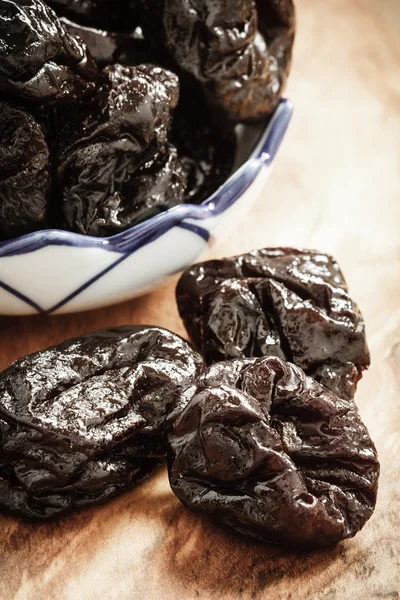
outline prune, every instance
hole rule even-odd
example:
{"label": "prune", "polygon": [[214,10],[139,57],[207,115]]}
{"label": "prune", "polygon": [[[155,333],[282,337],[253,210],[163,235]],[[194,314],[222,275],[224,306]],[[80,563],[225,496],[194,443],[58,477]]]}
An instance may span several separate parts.
{"label": "prune", "polygon": [[118,216],[121,227],[125,229],[172,207],[183,203],[185,190],[187,185],[186,174],[177,153],[177,149],[169,143],[138,170],[134,178],[124,186],[124,195],[132,200],[126,203],[125,207]]}
{"label": "prune", "polygon": [[204,355],[208,363],[224,359],[274,355],[294,363],[342,398],[352,398],[363,370],[369,366],[370,358],[366,342],[364,320],[356,304],[351,300],[346,283],[337,263],[331,256],[314,251],[288,248],[258,250],[236,257],[197,264],[185,271],[176,287],[179,311],[192,340]]}
{"label": "prune", "polygon": [[[92,235],[108,235],[120,231],[157,212],[182,201],[185,188],[185,176],[175,150],[167,141],[172,109],[177,105],[179,91],[178,80],[175,75],[158,67],[147,65],[132,67],[115,65],[105,68],[110,84],[102,88],[99,93],[83,106],[78,105],[73,112],[64,110],[62,116],[58,113],[55,129],[60,132],[59,148],[58,185],[64,224],[71,230]],[[161,194],[161,185],[165,193]]]}
{"label": "prune", "polygon": [[177,67],[190,74],[203,85],[210,101],[233,121],[249,121],[260,120],[271,114],[277,105],[283,91],[290,67],[295,25],[293,0],[270,0],[256,3],[252,0],[201,0],[195,3],[184,0],[140,0],[138,4],[141,11],[141,23],[146,37],[158,46],[165,47]]}
{"label": "prune", "polygon": [[134,8],[134,2],[127,0],[48,0],[48,2],[53,8],[57,14],[68,16],[90,26],[106,29],[108,31],[133,31],[137,24],[137,19]]}
{"label": "prune", "polygon": [[182,386],[187,386],[204,369],[201,357],[180,337],[161,328],[126,326],[108,329],[70,340],[41,352],[34,353],[17,361],[0,375],[0,506],[5,510],[31,518],[48,519],[66,512],[77,506],[96,503],[127,489],[153,470],[165,454],[164,421],[169,411],[175,407]]}
{"label": "prune", "polygon": [[115,64],[105,68],[103,72],[108,79],[94,97],[76,105],[73,109],[66,107],[59,108],[55,113],[57,121],[54,125],[57,129],[59,138],[59,152],[62,156],[78,146],[82,147],[90,143],[106,140],[129,139],[137,148],[137,154],[143,156],[150,150],[150,154],[167,142],[167,135],[170,124],[172,109],[176,107],[179,96],[179,82],[176,75],[157,66],[143,65],[132,67]]}
{"label": "prune", "polygon": [[213,122],[201,95],[185,78],[181,78],[181,93],[177,108],[174,112],[171,135],[171,139],[176,146],[186,175],[187,187],[185,194],[185,201],[198,204],[206,199],[222,185],[232,172],[236,151],[236,138],[233,129],[222,130]]}
{"label": "prune", "polygon": [[24,234],[45,227],[50,185],[49,162],[49,152],[40,126],[25,110],[0,102],[0,233],[2,237],[8,238]]}
{"label": "prune", "polygon": [[94,91],[99,73],[84,44],[70,35],[60,23],[53,11],[40,0],[2,0],[0,4],[0,92],[4,95],[35,103],[42,103],[52,101],[73,101]]}
{"label": "prune", "polygon": [[81,38],[87,47],[91,55],[98,65],[103,66],[117,63],[129,66],[134,66],[146,63],[159,64],[162,62],[150,45],[138,31],[131,33],[124,33],[98,29],[76,23],[64,17],[59,20],[72,36]]}
{"label": "prune", "polygon": [[148,161],[142,165],[135,163],[137,148],[129,139],[115,142],[94,144],[89,147],[77,150],[63,168],[62,175],[65,184],[63,189],[62,206],[64,222],[69,229],[88,235],[105,236],[117,233],[135,225],[165,210],[183,202],[186,177],[177,156],[176,149],[167,145]]}
{"label": "prune", "polygon": [[241,360],[215,364],[182,394],[182,406],[169,416],[167,423],[170,448],[168,458],[170,483],[177,497],[192,510],[212,518],[216,523],[262,541],[289,544],[308,548],[330,545],[355,535],[372,515],[376,502],[379,467],[376,450],[352,400],[340,399],[305,374],[300,368],[274,357]]}

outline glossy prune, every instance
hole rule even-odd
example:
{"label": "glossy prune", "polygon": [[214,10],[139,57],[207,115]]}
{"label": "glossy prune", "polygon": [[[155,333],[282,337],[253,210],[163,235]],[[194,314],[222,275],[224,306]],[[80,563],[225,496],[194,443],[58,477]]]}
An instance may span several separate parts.
{"label": "glossy prune", "polygon": [[157,64],[161,62],[160,57],[155,54],[150,45],[139,32],[125,33],[103,30],[79,24],[64,17],[59,20],[72,36],[81,38],[87,47],[91,55],[98,65],[103,66],[118,63],[123,65],[132,66],[146,63]]}
{"label": "glossy prune", "polygon": [[186,78],[181,78],[181,92],[178,105],[174,112],[171,133],[171,139],[177,148],[187,180],[187,187],[184,201],[197,204],[205,200],[219,188],[232,173],[236,152],[236,138],[233,129],[222,130],[214,123],[201,95],[196,88]]}
{"label": "glossy prune", "polygon": [[308,548],[330,545],[355,535],[372,515],[376,502],[379,468],[376,450],[352,400],[340,399],[309,377],[296,366],[273,357],[243,360],[215,364],[182,394],[180,407],[167,418],[169,445],[168,461],[170,482],[175,495],[189,508],[230,529],[265,542],[283,543]]}
{"label": "glossy prune", "polygon": [[180,314],[191,338],[209,363],[220,360],[273,355],[293,362],[342,398],[352,398],[363,370],[369,366],[370,360],[363,318],[357,306],[350,298],[345,280],[336,261],[329,255],[314,251],[289,248],[274,248],[255,251],[231,258],[200,263],[189,268],[184,272],[177,286],[177,300]]}
{"label": "glossy prune", "polygon": [[59,152],[61,156],[77,147],[82,147],[90,143],[106,140],[129,139],[137,146],[137,155],[143,155],[149,150],[157,149],[167,142],[167,136],[171,119],[171,111],[176,107],[179,96],[179,82],[177,76],[170,72],[157,66],[143,65],[131,67],[116,64],[106,67],[103,72],[107,80],[94,97],[76,105],[73,109],[64,106],[55,113],[59,121],[55,123],[58,132]]}
{"label": "glossy prune", "polygon": [[184,0],[139,0],[138,4],[141,11],[141,23],[146,37],[158,47],[164,47],[179,69],[191,74],[203,87],[212,104],[233,121],[251,121],[260,120],[272,114],[282,94],[290,68],[295,26],[295,14],[292,0],[265,0],[256,4],[254,0],[201,0],[195,3]]}
{"label": "glossy prune", "polygon": [[133,31],[137,24],[137,19],[134,7],[135,2],[132,0],[48,0],[48,4],[52,6],[56,13],[62,15],[66,15],[86,25],[105,29],[108,31]]}
{"label": "glossy prune", "polygon": [[124,186],[124,194],[127,198],[131,198],[131,203],[127,202],[124,210],[118,215],[122,230],[128,228],[168,209],[183,203],[187,182],[187,177],[176,148],[170,144],[166,145],[138,170],[133,179]]}
{"label": "glossy prune", "polygon": [[[125,229],[155,213],[182,202],[185,189],[185,176],[174,148],[166,142],[172,110],[177,104],[179,92],[178,80],[175,75],[159,67],[144,65],[136,67],[125,67],[114,65],[103,70],[109,79],[109,84],[100,89],[97,95],[82,106],[77,105],[73,111],[58,111],[55,128],[59,133],[58,156],[58,185],[63,222],[68,229],[91,235],[109,235]],[[159,188],[164,185],[164,195]]]}
{"label": "glossy prune", "polygon": [[[185,202],[198,204],[210,196],[228,178],[231,173],[235,157],[236,139],[232,128],[222,131],[218,127],[218,123],[213,123],[208,109],[201,94],[190,78],[180,76],[180,86],[179,103],[173,114],[170,141],[177,149],[187,187],[179,193],[180,201],[176,195],[176,204],[181,203],[183,194]],[[82,38],[96,62],[101,65],[117,63],[132,66],[147,63],[159,65],[168,68],[171,64],[163,52],[156,52],[154,48],[143,36],[139,30],[131,34],[98,30],[71,22],[63,17],[61,21],[71,34]],[[175,204],[167,197],[171,195],[166,184],[165,191],[166,197],[163,202],[157,201],[157,205],[169,208]],[[157,179],[165,179],[165,174],[161,172]],[[151,169],[154,173],[156,165]],[[139,218],[131,222],[139,222]],[[177,175],[182,179],[182,173]]]}
{"label": "glossy prune", "polygon": [[49,158],[48,148],[40,125],[24,110],[0,101],[0,231],[1,237],[8,238],[18,236],[45,227],[50,187]]}
{"label": "glossy prune", "polygon": [[70,229],[87,235],[102,236],[112,235],[135,225],[167,209],[182,203],[186,183],[186,176],[180,164],[175,148],[167,145],[142,165],[135,163],[137,147],[129,140],[93,144],[86,148],[78,149],[63,167],[62,176],[64,183],[62,201],[63,222]]}
{"label": "glossy prune", "polygon": [[156,467],[165,453],[164,420],[177,403],[181,388],[190,384],[203,369],[202,359],[184,340],[169,331],[155,327],[124,326],[107,329],[70,340],[41,352],[34,353],[17,361],[0,375],[0,507],[16,514],[39,519],[48,519],[69,511],[74,507],[98,502],[131,487]]}
{"label": "glossy prune", "polygon": [[3,0],[0,4],[0,44],[2,49],[0,55],[0,92],[5,96],[34,103],[42,103],[52,101],[72,101],[94,92],[99,73],[85,46],[81,41],[70,36],[60,23],[55,13],[40,0]]}

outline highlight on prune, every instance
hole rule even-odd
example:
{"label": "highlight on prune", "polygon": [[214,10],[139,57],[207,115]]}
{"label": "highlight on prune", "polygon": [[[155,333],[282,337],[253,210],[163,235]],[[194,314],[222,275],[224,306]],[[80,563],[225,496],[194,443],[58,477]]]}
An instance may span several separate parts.
{"label": "highlight on prune", "polygon": [[164,420],[179,400],[181,388],[189,385],[203,369],[202,358],[179,336],[158,327],[125,326],[107,329],[70,340],[41,352],[36,352],[17,361],[0,374],[0,508],[18,515],[36,519],[49,519],[81,506],[97,503],[132,487],[155,469],[166,454]]}
{"label": "highlight on prune", "polygon": [[0,102],[0,237],[13,237],[45,227],[50,188],[49,159],[48,148],[40,125],[23,109]]}
{"label": "highlight on prune", "polygon": [[[48,188],[46,218],[38,217],[42,228],[59,228],[91,236],[109,236],[117,234],[182,203],[199,204],[210,198],[230,176],[243,153],[236,153],[237,124],[269,119],[279,102],[290,66],[295,20],[292,0],[257,2],[253,0],[202,0],[193,7],[180,0],[155,0],[151,3],[140,0],[48,0],[1,0],[0,5],[0,89],[4,101],[29,112],[42,131],[49,155]],[[14,217],[6,215],[1,227],[0,240],[29,232],[37,228],[35,223],[28,225],[23,221],[15,228],[21,209]],[[32,212],[36,211],[38,190],[43,190],[42,169],[38,169],[31,186],[35,190]],[[5,206],[16,204],[14,187],[9,187],[3,202]],[[253,129],[252,139],[256,140],[258,129]],[[21,161],[17,169],[25,170]]]}
{"label": "highlight on prune", "polygon": [[159,67],[148,65],[133,67],[113,65],[104,69],[109,81],[90,102],[71,110],[59,111],[56,130],[60,132],[57,178],[63,223],[68,229],[90,235],[111,235],[184,201],[185,175],[175,148],[168,143],[167,136],[171,118],[171,112],[178,102],[179,88],[178,78],[173,74]]}
{"label": "highlight on prune", "polygon": [[316,251],[287,248],[267,248],[230,258],[209,261],[189,267],[180,278],[176,292],[179,311],[191,339],[209,363],[232,358],[278,356],[296,364],[318,381],[342,398],[353,398],[361,374],[370,364],[363,317],[357,306],[350,298],[345,280],[336,261],[331,256]]}
{"label": "highlight on prune", "polygon": [[3,96],[39,104],[51,101],[73,101],[94,92],[99,73],[85,46],[80,40],[69,35],[58,19],[55,13],[41,0],[2,0],[0,4],[0,42],[2,50],[0,54],[0,91]]}
{"label": "highlight on prune", "polygon": [[283,543],[308,548],[330,545],[355,535],[372,515],[376,503],[379,468],[376,450],[352,400],[341,399],[304,374],[300,368],[275,357],[220,362],[214,365],[183,393],[180,406],[167,419],[169,445],[168,464],[171,487],[181,502],[193,511],[209,517],[218,525],[265,542]]}
{"label": "highlight on prune", "polygon": [[185,0],[138,0],[141,13],[141,22],[145,35],[155,45],[166,49],[177,68],[192,75],[202,86],[211,104],[215,106],[232,121],[253,121],[264,119],[274,111],[283,92],[290,67],[295,26],[295,13],[292,0],[269,0],[256,2],[252,0],[200,0],[194,4]]}
{"label": "highlight on prune", "polygon": [[70,34],[83,40],[95,62],[101,67],[109,64],[113,64],[117,63],[128,66],[134,66],[145,63],[158,64],[162,65],[161,56],[156,54],[151,46],[139,30],[127,33],[119,31],[115,32],[96,28],[77,23],[65,17],[61,17],[60,21]]}

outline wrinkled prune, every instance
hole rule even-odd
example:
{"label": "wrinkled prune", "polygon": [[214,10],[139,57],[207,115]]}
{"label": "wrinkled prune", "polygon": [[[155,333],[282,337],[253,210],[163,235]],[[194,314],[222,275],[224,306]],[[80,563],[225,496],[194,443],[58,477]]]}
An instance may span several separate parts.
{"label": "wrinkled prune", "polygon": [[90,143],[106,140],[113,141],[120,139],[130,139],[137,148],[136,153],[141,156],[150,150],[150,154],[167,142],[167,134],[170,126],[171,112],[176,106],[179,98],[179,82],[176,75],[157,66],[143,65],[132,67],[115,64],[105,68],[103,72],[108,80],[91,99],[78,104],[73,108],[64,106],[55,113],[58,120],[55,124],[59,137],[59,153],[63,159],[64,154],[77,147],[82,147]]}
{"label": "wrinkled prune", "polygon": [[193,75],[203,86],[210,100],[233,121],[250,121],[259,120],[271,114],[277,105],[282,94],[290,67],[295,25],[293,0],[267,0],[256,4],[253,0],[202,0],[195,3],[184,0],[140,0],[141,21],[146,37],[158,46],[164,47],[180,69]]}
{"label": "wrinkled prune", "polygon": [[[158,67],[147,65],[132,67],[114,65],[104,69],[111,82],[102,88],[99,93],[83,106],[76,106],[73,112],[66,110],[58,112],[56,130],[60,132],[59,149],[58,183],[63,221],[69,229],[91,235],[109,235],[127,228],[143,219],[182,201],[186,185],[184,173],[174,148],[166,142],[172,110],[177,104],[179,92],[178,80],[175,75]],[[160,186],[165,186],[163,195]]]}
{"label": "wrinkled prune", "polygon": [[104,28],[108,31],[133,31],[137,24],[137,19],[134,8],[135,1],[129,0],[48,0],[48,4],[52,6],[56,13],[62,15],[67,15],[87,25],[100,28]]}
{"label": "wrinkled prune", "polygon": [[129,488],[154,469],[165,454],[164,421],[168,413],[176,405],[181,387],[187,385],[204,369],[201,357],[180,337],[161,328],[127,326],[108,329],[64,342],[45,351],[32,354],[17,361],[0,375],[0,506],[9,511],[31,518],[48,519],[79,506],[98,502]]}
{"label": "wrinkled prune", "polygon": [[115,142],[94,144],[86,148],[77,150],[63,167],[62,177],[65,184],[63,188],[62,207],[64,222],[69,229],[89,235],[105,236],[117,233],[135,225],[167,209],[182,203],[186,184],[186,176],[180,164],[175,148],[167,145],[154,156],[142,165],[135,163],[137,146],[128,139]]}
{"label": "wrinkled prune", "polygon": [[73,101],[94,91],[99,73],[84,44],[67,33],[54,12],[40,0],[2,0],[0,4],[0,92],[7,96],[36,103],[55,101]]}
{"label": "wrinkled prune", "polygon": [[177,497],[192,510],[210,517],[219,524],[263,541],[310,547],[326,546],[355,535],[372,515],[376,501],[379,467],[376,450],[352,400],[340,399],[305,374],[296,366],[273,357],[217,363],[182,394],[182,405],[167,421],[170,448],[168,458],[170,483]]}
{"label": "wrinkled prune", "polygon": [[293,362],[342,398],[352,398],[363,370],[369,366],[370,358],[366,342],[364,322],[358,307],[350,298],[345,280],[336,261],[328,255],[313,251],[288,248],[276,248],[259,250],[232,258],[201,263],[187,269],[177,285],[177,298],[179,311],[191,338],[209,362],[234,358],[274,355]]}
{"label": "wrinkled prune", "polygon": [[171,139],[176,146],[186,175],[187,187],[185,194],[185,201],[198,204],[205,200],[223,184],[232,172],[236,151],[236,138],[233,130],[222,130],[213,122],[202,97],[189,81],[181,78],[181,93],[177,108],[174,112],[171,135]]}
{"label": "wrinkled prune", "polygon": [[45,227],[50,185],[49,162],[49,152],[40,126],[25,110],[0,102],[0,233],[2,237],[8,238],[24,234]]}
{"label": "wrinkled prune", "polygon": [[177,149],[170,144],[166,144],[161,150],[138,170],[134,178],[124,188],[124,195],[132,201],[127,203],[119,215],[119,218],[122,228],[125,229],[172,207],[183,203],[186,186],[186,174],[177,153]]}
{"label": "wrinkled prune", "polygon": [[86,45],[91,55],[98,65],[103,66],[117,63],[129,66],[134,66],[146,63],[156,64],[160,64],[160,59],[155,53],[150,45],[139,32],[128,33],[114,32],[106,30],[102,30],[76,23],[67,18],[61,17],[60,21],[71,35],[81,38]]}

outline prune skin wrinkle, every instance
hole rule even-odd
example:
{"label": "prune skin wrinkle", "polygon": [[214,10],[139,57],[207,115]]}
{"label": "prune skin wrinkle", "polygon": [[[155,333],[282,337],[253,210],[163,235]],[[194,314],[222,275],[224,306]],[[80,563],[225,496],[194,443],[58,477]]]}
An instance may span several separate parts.
{"label": "prune skin wrinkle", "polygon": [[203,370],[203,361],[196,351],[179,336],[158,327],[138,326],[124,326],[104,330],[73,339],[43,351],[29,355],[17,361],[0,374],[0,508],[28,518],[49,519],[71,511],[76,507],[97,503],[132,487],[153,471],[165,457],[166,445],[164,430],[165,418],[178,402],[181,388],[190,384]]}
{"label": "prune skin wrinkle", "polygon": [[115,32],[131,32],[137,27],[137,18],[135,8],[135,2],[127,0],[49,0],[48,4],[51,5],[55,12],[61,16],[67,16],[85,25]]}
{"label": "prune skin wrinkle", "polygon": [[50,176],[49,151],[41,127],[30,114],[21,108],[0,101],[0,237],[5,239],[19,236],[46,227],[51,178]]}
{"label": "prune skin wrinkle", "polygon": [[370,364],[363,317],[357,305],[351,300],[345,280],[337,262],[329,255],[316,251],[291,248],[267,248],[230,258],[203,262],[188,268],[179,279],[176,292],[179,311],[190,337],[209,363],[220,360],[273,355],[293,362],[340,397],[353,398],[361,374]]}
{"label": "prune skin wrinkle", "polygon": [[168,457],[169,476],[172,489],[182,503],[192,510],[210,518],[217,524],[246,536],[263,541],[307,548],[328,546],[355,535],[372,515],[376,503],[379,469],[376,450],[352,400],[341,399],[309,377],[299,367],[275,357],[217,362],[183,392],[180,403],[167,420],[169,446]]}
{"label": "prune skin wrinkle", "polygon": [[36,105],[49,103],[74,102],[93,93],[100,78],[100,73],[82,41],[70,35],[58,19],[53,10],[40,0],[22,0],[18,2],[11,0],[2,0],[0,4],[0,44],[2,48],[0,55],[0,91],[3,99],[11,98],[15,101]]}
{"label": "prune skin wrinkle", "polygon": [[178,106],[174,111],[172,123],[171,138],[178,151],[186,177],[187,185],[184,202],[198,204],[209,198],[232,174],[237,146],[235,133],[232,127],[221,129],[221,124],[213,121],[213,114],[209,109],[200,90],[189,77],[180,77],[180,96]]}
{"label": "prune skin wrinkle", "polygon": [[124,230],[162,211],[182,203],[186,187],[186,174],[175,146],[168,141],[172,110],[176,107],[179,95],[179,83],[176,75],[157,66],[147,65],[128,67],[116,64],[106,67],[104,71],[108,81],[90,101],[78,106],[72,111],[64,109],[57,110],[54,127],[58,134],[58,150],[57,185],[61,208],[61,223],[66,229],[94,236],[108,236]]}
{"label": "prune skin wrinkle", "polygon": [[116,63],[128,66],[134,66],[146,63],[160,65],[164,65],[162,58],[155,53],[147,40],[138,32],[133,32],[125,33],[118,31],[115,32],[104,29],[100,29],[90,26],[82,25],[69,18],[61,17],[60,21],[71,35],[82,39],[96,63],[100,67]]}
{"label": "prune skin wrinkle", "polygon": [[165,49],[178,70],[191,74],[202,86],[212,106],[231,121],[252,122],[263,120],[273,113],[283,92],[290,69],[295,30],[295,12],[292,0],[268,0],[257,3],[252,0],[201,0],[195,3],[184,0],[139,0],[138,5],[142,27],[147,38],[153,41],[154,45]]}
{"label": "prune skin wrinkle", "polygon": [[137,147],[137,152],[141,154],[146,151],[157,149],[167,142],[172,110],[176,107],[179,97],[179,81],[176,75],[160,67],[151,65],[127,66],[116,64],[105,67],[103,71],[106,79],[96,95],[71,110],[71,107],[63,107],[55,111],[53,118],[58,119],[55,123],[57,130],[61,129],[57,143],[61,161],[67,153],[77,148],[84,147],[90,143],[100,143],[104,140],[110,141],[127,139]]}

